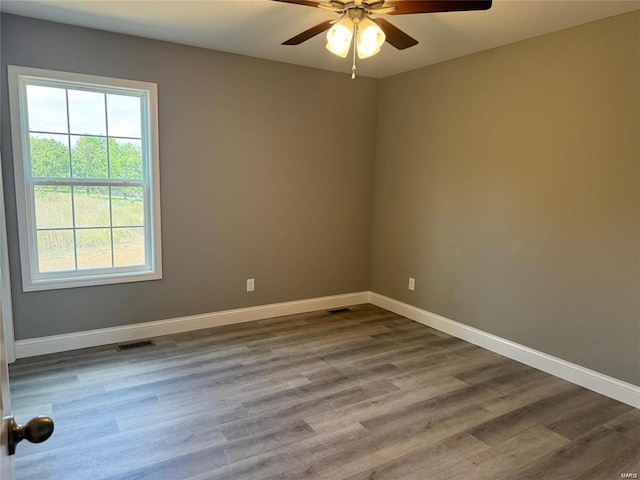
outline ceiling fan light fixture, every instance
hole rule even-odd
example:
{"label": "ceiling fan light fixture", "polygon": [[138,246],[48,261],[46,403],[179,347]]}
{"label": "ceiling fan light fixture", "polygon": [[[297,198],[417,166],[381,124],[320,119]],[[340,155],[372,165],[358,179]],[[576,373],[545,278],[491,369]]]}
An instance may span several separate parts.
{"label": "ceiling fan light fixture", "polygon": [[[356,57],[363,59],[377,54],[385,41],[398,50],[402,50],[418,45],[418,41],[379,15],[390,14],[397,15],[463,11],[486,10],[491,8],[493,0],[272,0],[279,2],[324,9],[342,15],[337,21],[327,20],[285,41],[282,45],[298,45],[328,30],[326,48],[335,55],[345,58],[349,54],[352,40],[354,42],[352,70],[352,79],[355,78],[356,64]],[[371,15],[376,16],[372,21]]]}
{"label": "ceiling fan light fixture", "polygon": [[362,59],[376,55],[380,51],[380,47],[384,44],[386,37],[381,28],[369,18],[365,18],[358,24],[357,43],[357,49],[358,57]]}
{"label": "ceiling fan light fixture", "polygon": [[345,17],[332,26],[327,33],[327,41],[326,48],[332,53],[345,59],[349,51],[353,35],[353,24],[351,20]]}

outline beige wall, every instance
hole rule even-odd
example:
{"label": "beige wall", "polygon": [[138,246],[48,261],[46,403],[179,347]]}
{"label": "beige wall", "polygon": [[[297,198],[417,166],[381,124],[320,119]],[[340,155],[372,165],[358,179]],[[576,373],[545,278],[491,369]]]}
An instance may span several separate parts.
{"label": "beige wall", "polygon": [[[23,339],[270,303],[368,290],[371,201],[376,113],[377,83],[364,77],[353,83],[349,76],[173,44],[13,16],[2,15],[2,156],[6,195],[16,338]],[[156,82],[159,90],[160,159],[164,280],[22,294],[18,254],[11,144],[6,86],[6,64],[29,66]],[[256,278],[256,292],[245,293],[245,278]],[[335,135],[337,125],[347,125],[351,135]],[[345,98],[360,108],[336,109]]]}
{"label": "beige wall", "polygon": [[[375,177],[372,264],[372,290],[640,386],[640,95],[640,12],[633,12],[382,80],[380,84],[378,136]],[[416,277],[416,292],[407,291],[407,278]]]}

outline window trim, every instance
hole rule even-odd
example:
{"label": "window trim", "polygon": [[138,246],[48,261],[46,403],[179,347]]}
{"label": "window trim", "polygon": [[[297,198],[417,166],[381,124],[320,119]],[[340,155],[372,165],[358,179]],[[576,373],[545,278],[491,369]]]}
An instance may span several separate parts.
{"label": "window trim", "polygon": [[[8,79],[13,151],[13,160],[23,292],[46,290],[154,280],[162,279],[160,193],[158,121],[157,84],[147,82],[8,65]],[[144,193],[150,209],[145,210],[145,230],[149,235],[145,246],[149,249],[148,264],[140,266],[39,273],[37,269],[35,206],[31,172],[26,171],[30,164],[23,155],[28,151],[28,124],[26,100],[26,82],[31,80],[43,85],[48,82],[74,84],[85,90],[95,88],[102,92],[112,92],[137,90],[148,99],[148,108],[143,110],[142,124],[143,172]],[[68,179],[61,178],[48,182],[64,184],[69,183]],[[94,185],[101,183],[98,179],[89,181]],[[81,183],[81,179],[73,179],[74,184]]]}

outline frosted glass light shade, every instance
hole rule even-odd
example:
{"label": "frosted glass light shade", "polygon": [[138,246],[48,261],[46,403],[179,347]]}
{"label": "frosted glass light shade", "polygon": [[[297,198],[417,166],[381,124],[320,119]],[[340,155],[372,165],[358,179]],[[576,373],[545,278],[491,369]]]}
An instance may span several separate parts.
{"label": "frosted glass light shade", "polygon": [[344,18],[332,26],[327,33],[327,41],[326,48],[332,53],[345,59],[349,51],[353,35],[353,24],[350,19]]}
{"label": "frosted glass light shade", "polygon": [[359,58],[364,59],[372,56],[378,53],[386,38],[384,33],[376,23],[366,17],[358,24],[357,45],[357,51]]}

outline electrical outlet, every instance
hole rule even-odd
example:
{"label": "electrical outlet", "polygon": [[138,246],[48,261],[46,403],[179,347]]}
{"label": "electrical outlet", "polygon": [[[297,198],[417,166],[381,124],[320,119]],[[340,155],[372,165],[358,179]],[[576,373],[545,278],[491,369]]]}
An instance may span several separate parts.
{"label": "electrical outlet", "polygon": [[246,288],[247,292],[251,292],[255,290],[255,280],[253,279],[247,279],[246,284]]}
{"label": "electrical outlet", "polygon": [[408,283],[408,289],[412,291],[416,290],[415,289],[415,279],[410,277]]}

